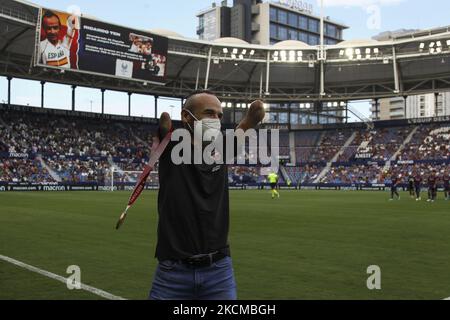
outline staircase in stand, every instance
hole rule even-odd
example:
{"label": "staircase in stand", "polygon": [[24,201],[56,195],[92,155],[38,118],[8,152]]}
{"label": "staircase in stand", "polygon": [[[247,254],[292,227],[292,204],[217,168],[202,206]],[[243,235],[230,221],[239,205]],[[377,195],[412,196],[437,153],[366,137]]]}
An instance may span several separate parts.
{"label": "staircase in stand", "polygon": [[354,132],[352,135],[346,142],[338,152],[332,159],[331,161],[327,163],[327,166],[326,166],[315,180],[314,183],[320,183],[321,180],[328,174],[332,167],[332,164],[336,162],[339,158],[352,143],[355,139],[357,136],[357,132]]}

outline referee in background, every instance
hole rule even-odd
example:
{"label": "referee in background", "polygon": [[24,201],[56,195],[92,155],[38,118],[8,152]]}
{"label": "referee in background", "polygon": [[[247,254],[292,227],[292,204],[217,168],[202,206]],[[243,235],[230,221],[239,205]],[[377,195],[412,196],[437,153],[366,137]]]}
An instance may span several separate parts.
{"label": "referee in background", "polygon": [[278,174],[275,172],[271,172],[268,176],[268,177],[270,184],[272,196],[272,199],[276,199],[274,198],[276,197],[280,198],[280,195],[278,191],[277,190],[279,178]]}
{"label": "referee in background", "polygon": [[[162,155],[159,164],[159,175],[160,187],[158,201],[159,224],[156,257],[159,262],[155,273],[149,298],[153,300],[237,300],[237,292],[228,239],[229,227],[229,205],[228,174],[227,165],[188,164],[174,165],[171,159],[172,148],[179,142],[171,142]],[[206,91],[193,93],[187,98],[181,114],[183,126],[193,134],[194,123],[201,120],[203,127],[206,123],[219,125],[223,115],[221,103],[213,93]],[[255,101],[238,127],[244,131],[254,128],[263,120],[265,113],[262,101]],[[159,137],[161,141],[172,126],[170,117],[166,112],[160,119]]]}

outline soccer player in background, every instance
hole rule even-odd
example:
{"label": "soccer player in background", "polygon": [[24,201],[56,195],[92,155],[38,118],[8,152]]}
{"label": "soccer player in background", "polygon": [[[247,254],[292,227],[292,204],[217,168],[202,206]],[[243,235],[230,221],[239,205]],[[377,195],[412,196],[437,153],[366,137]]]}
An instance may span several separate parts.
{"label": "soccer player in background", "polygon": [[398,187],[400,183],[400,177],[402,176],[398,176],[394,174],[391,178],[391,197],[390,201],[393,201],[394,199],[394,194],[397,198],[397,200],[400,200],[400,196],[398,192]]}
{"label": "soccer player in background", "polygon": [[450,190],[450,184],[449,179],[450,181],[450,176],[448,171],[445,171],[442,180],[443,180],[443,184],[445,200],[450,200],[450,194],[449,196]]}
{"label": "soccer player in background", "polygon": [[422,181],[422,177],[420,173],[419,172],[415,172],[417,173],[414,176],[414,184],[416,197],[416,201],[421,201],[421,193]]}
{"label": "soccer player in background", "polygon": [[78,28],[78,18],[74,16],[70,16],[67,21],[67,32],[64,36],[62,41],[60,40],[61,26],[60,17],[51,11],[46,11],[42,19],[42,28],[46,36],[45,40],[40,42],[40,62],[48,66],[64,68],[70,68],[70,50],[74,35]]}
{"label": "soccer player in background", "polygon": [[268,179],[271,187],[272,197],[272,199],[275,199],[275,196],[279,198],[280,198],[280,195],[277,189],[279,178],[277,174],[278,173],[273,172],[268,175]]}
{"label": "soccer player in background", "polygon": [[427,202],[433,202],[436,200],[437,194],[437,175],[435,170],[433,170],[432,174],[431,172],[428,178],[428,198]]}
{"label": "soccer player in background", "polygon": [[414,177],[412,173],[410,173],[408,179],[408,190],[411,198],[414,199],[415,195],[414,181]]}

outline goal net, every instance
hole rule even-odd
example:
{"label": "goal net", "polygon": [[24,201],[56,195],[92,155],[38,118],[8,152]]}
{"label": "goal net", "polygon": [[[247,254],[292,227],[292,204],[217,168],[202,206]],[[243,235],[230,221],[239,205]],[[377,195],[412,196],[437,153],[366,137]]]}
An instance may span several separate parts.
{"label": "goal net", "polygon": [[[109,191],[129,190],[133,190],[134,187],[137,182],[143,171],[133,171],[119,170],[112,168],[110,170],[109,179],[104,184],[109,186]],[[150,186],[157,188],[159,185],[159,177],[157,171],[152,171],[149,176],[146,183]]]}

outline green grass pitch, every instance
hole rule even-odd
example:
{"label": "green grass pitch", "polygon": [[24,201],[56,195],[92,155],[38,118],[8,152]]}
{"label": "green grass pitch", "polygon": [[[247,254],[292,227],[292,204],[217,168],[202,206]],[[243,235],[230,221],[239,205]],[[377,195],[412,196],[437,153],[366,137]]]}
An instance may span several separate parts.
{"label": "green grass pitch", "polygon": [[[415,202],[404,193],[401,201],[388,202],[388,192],[281,191],[281,200],[272,200],[269,191],[231,191],[231,223],[230,240],[240,299],[440,299],[450,297],[450,202],[441,199],[435,203]],[[130,213],[128,219],[120,231],[114,231],[115,223],[129,196],[129,192],[107,193],[0,193],[0,254],[65,277],[68,265],[78,265],[82,269],[81,282],[128,299],[147,299],[156,263],[154,256],[156,241],[157,214],[156,207],[157,192],[145,192]],[[0,260],[0,299],[100,299],[86,291],[69,291],[64,284],[4,262]],[[367,290],[367,267],[376,264],[381,268],[381,290]]]}

